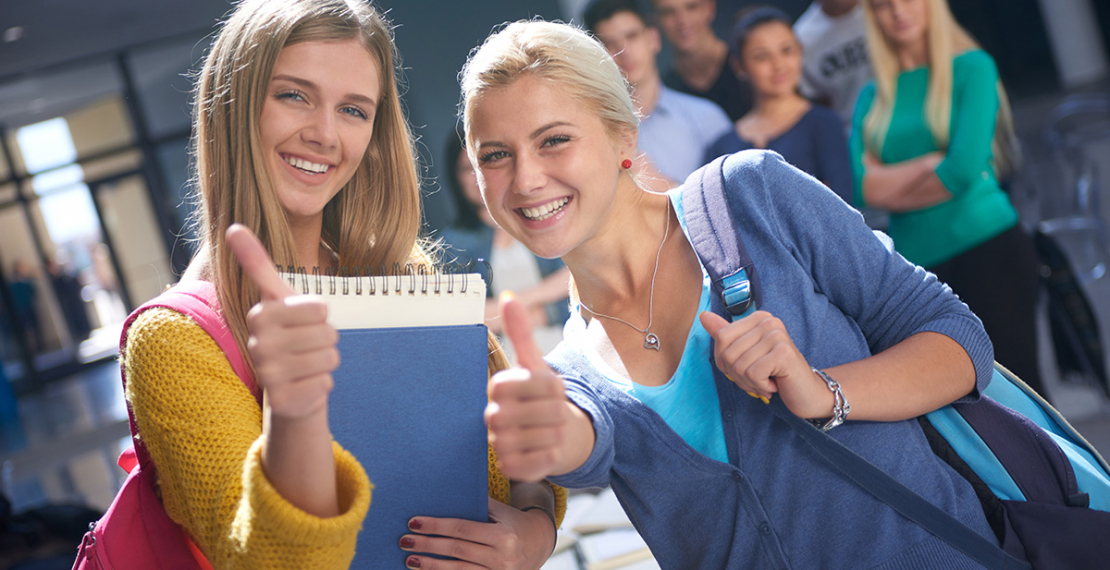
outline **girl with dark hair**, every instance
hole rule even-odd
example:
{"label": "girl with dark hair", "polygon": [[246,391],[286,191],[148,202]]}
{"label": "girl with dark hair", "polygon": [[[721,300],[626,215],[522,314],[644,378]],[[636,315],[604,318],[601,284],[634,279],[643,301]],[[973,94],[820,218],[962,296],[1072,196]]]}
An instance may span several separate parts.
{"label": "girl with dark hair", "polygon": [[851,200],[852,176],[847,144],[841,121],[834,111],[812,103],[799,94],[798,89],[802,71],[803,49],[785,13],[768,6],[749,7],[739,13],[731,35],[733,54],[730,59],[731,70],[749,83],[754,93],[753,109],[736,121],[734,130],[727,133],[710,146],[705,158],[706,163],[719,156],[754,148],[768,149],[778,152],[787,162],[819,179],[846,201]]}

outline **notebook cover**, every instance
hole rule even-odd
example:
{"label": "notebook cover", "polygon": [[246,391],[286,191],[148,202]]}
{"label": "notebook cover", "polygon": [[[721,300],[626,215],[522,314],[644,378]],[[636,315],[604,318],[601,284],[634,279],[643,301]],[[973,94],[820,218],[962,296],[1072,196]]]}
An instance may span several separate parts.
{"label": "notebook cover", "polygon": [[329,397],[329,421],[335,439],[359,460],[374,486],[370,507],[360,533],[352,569],[403,568],[407,554],[398,547],[399,538],[408,532],[407,521],[416,515],[461,518],[484,522],[488,521],[488,486],[487,433],[483,413],[487,400],[487,333],[484,325],[459,325],[453,326],[340,330],[341,364],[334,374],[335,385]]}

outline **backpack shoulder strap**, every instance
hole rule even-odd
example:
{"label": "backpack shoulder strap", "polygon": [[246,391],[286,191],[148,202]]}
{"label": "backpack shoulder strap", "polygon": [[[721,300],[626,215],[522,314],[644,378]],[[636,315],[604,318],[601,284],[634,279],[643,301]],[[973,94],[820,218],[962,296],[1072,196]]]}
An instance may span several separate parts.
{"label": "backpack shoulder strap", "polygon": [[[137,308],[127,318],[121,331],[120,354],[123,354],[129,327],[142,312],[152,308],[161,307],[170,309],[190,317],[212,337],[227,358],[233,370],[261,406],[262,394],[233,336],[220,315],[217,294],[213,284],[207,281],[192,280],[181,282]],[[151,462],[149,455],[141,441],[136,438],[138,430],[129,406],[128,413],[134,448],[124,451],[117,463],[129,473],[137,466],[150,471]],[[127,378],[124,372],[120,377],[126,386]]]}
{"label": "backpack shoulder strap", "polygon": [[726,318],[734,318],[752,312],[761,305],[762,297],[756,270],[740,236],[738,224],[732,210],[724,177],[724,165],[727,155],[716,159],[699,171],[699,187],[687,186],[682,195],[683,215],[693,247],[711,277],[711,287],[713,292],[722,302],[726,312]]}
{"label": "backpack shoulder strap", "polygon": [[[714,160],[700,170],[699,188],[688,183],[682,194],[683,215],[691,243],[710,276],[714,295],[719,296],[721,303],[710,303],[713,310],[725,318],[734,319],[755,310],[762,300],[757,274],[740,236],[737,218],[733,210],[724,173],[726,156]],[[832,466],[865,490],[923,528],[988,568],[1000,570],[1028,569],[1028,565],[1018,560],[943,510],[928,501],[850,449],[792,413],[777,397],[769,406],[777,417],[792,427],[803,441]]]}
{"label": "backpack shoulder strap", "polygon": [[214,340],[227,358],[234,372],[257,400],[261,401],[261,393],[249,368],[234,338],[220,314],[217,294],[214,286],[211,282],[198,280],[187,280],[177,284],[133,311],[125,323],[121,337],[121,352],[126,339],[126,333],[134,319],[145,310],[158,307],[167,308],[190,317]]}
{"label": "backpack shoulder strap", "polygon": [[1030,565],[1014,557],[942,509],[936,506],[852,450],[789,411],[778,397],[768,405],[776,416],[790,425],[804,442],[831,465],[863,489],[907,518],[985,567],[994,570],[1006,570],[1029,569]]}

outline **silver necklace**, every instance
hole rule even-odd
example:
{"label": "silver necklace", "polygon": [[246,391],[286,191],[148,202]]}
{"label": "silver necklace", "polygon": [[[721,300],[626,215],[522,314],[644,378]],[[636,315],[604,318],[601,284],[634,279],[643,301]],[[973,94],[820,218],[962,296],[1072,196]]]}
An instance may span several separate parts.
{"label": "silver necklace", "polygon": [[645,335],[644,340],[644,348],[659,351],[661,347],[659,338],[655,333],[649,332],[653,322],[653,302],[655,282],[662,250],[669,234],[670,218],[669,206],[666,213],[666,223],[664,235],[657,252],[650,288],[649,301],[649,321],[646,327],[642,329],[625,320],[612,316],[600,313],[588,308],[580,299],[579,303],[581,307],[597,317],[602,317],[622,323]]}

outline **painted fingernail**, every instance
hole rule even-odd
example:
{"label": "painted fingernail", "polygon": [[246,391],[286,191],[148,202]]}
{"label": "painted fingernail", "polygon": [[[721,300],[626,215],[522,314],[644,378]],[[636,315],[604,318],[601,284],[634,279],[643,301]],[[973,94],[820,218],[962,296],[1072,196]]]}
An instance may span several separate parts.
{"label": "painted fingernail", "polygon": [[405,536],[401,538],[399,543],[401,548],[406,549],[410,549],[415,546],[415,542],[413,538]]}
{"label": "painted fingernail", "polygon": [[411,530],[421,530],[423,525],[420,519],[413,518],[409,521],[408,526]]}
{"label": "painted fingernail", "polygon": [[406,566],[409,568],[421,568],[421,560],[416,557],[409,557],[406,561]]}

